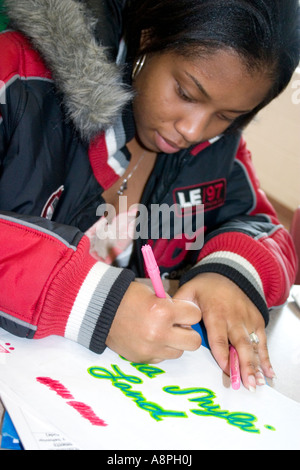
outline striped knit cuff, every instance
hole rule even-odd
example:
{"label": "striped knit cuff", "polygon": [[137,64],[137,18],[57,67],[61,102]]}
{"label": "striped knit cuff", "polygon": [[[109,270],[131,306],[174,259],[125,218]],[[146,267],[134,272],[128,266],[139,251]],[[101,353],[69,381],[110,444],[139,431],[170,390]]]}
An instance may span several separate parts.
{"label": "striped knit cuff", "polygon": [[69,339],[75,341],[96,353],[101,354],[106,348],[106,340],[117,310],[122,299],[128,287],[135,277],[133,272],[129,270],[112,267],[98,261],[90,270],[79,291],[67,322],[64,336]]}
{"label": "striped knit cuff", "polygon": [[228,251],[219,251],[211,254],[202,259],[199,263],[182,277],[180,284],[181,286],[199,274],[211,272],[220,274],[225,276],[238,285],[257,307],[261,313],[267,326],[269,319],[269,309],[268,309],[264,293],[262,282],[258,273],[253,265],[243,257],[235,253]]}

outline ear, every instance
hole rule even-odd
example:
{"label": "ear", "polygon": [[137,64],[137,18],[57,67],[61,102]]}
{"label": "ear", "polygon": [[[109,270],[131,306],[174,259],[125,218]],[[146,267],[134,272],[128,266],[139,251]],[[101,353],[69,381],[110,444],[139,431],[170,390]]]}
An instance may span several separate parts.
{"label": "ear", "polygon": [[146,29],[148,30],[142,30],[140,40],[140,50],[139,48],[140,53],[144,53],[145,48],[151,43],[151,33],[150,29]]}

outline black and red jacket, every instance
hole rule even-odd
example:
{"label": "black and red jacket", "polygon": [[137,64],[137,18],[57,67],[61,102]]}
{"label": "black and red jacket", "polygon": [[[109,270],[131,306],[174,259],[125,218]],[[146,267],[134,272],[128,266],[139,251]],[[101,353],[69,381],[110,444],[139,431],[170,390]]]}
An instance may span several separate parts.
{"label": "black and red jacket", "polygon": [[[216,272],[227,276],[240,286],[258,307],[267,323],[270,308],[284,304],[294,281],[297,263],[294,248],[289,234],[279,222],[273,209],[259,186],[245,142],[239,134],[225,135],[213,142],[202,143],[188,150],[171,155],[160,154],[144,191],[141,203],[149,209],[147,223],[151,225],[151,206],[176,205],[176,217],[181,218],[187,207],[194,215],[204,203],[204,246],[196,250],[187,249],[187,240],[173,233],[168,237],[144,237],[136,239],[131,260],[127,268],[118,268],[96,260],[91,256],[89,240],[83,233],[97,221],[97,208],[104,203],[102,193],[118,180],[126,170],[130,157],[124,145],[134,136],[134,126],[130,106],[123,107],[128,99],[127,92],[120,82],[118,69],[110,63],[102,44],[95,39],[82,1],[51,2],[35,1],[34,9],[30,8],[30,1],[7,2],[10,17],[17,27],[0,34],[0,216],[0,325],[15,334],[30,338],[41,338],[52,334],[67,337],[98,353],[105,349],[105,341],[115,314],[126,290],[135,277],[145,277],[141,253],[141,245],[147,242],[152,245],[162,276],[186,282],[200,272]],[[119,44],[121,8],[124,1],[109,1],[110,15],[106,24],[102,17],[102,27],[107,26],[105,41],[112,36],[111,51]],[[76,39],[78,54],[67,50]],[[45,7],[48,21],[42,21]],[[74,75],[68,84],[67,73]],[[94,102],[101,94],[100,104]],[[51,13],[55,27],[51,25]]]}

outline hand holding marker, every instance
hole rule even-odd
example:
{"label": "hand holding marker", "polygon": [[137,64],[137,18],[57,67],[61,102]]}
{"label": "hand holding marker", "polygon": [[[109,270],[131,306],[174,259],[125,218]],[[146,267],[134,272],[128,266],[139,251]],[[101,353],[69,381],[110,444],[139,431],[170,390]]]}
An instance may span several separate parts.
{"label": "hand holding marker", "polygon": [[[142,248],[142,252],[144,259],[147,271],[152,283],[155,293],[158,298],[166,298],[166,296],[162,281],[160,275],[159,269],[152,250],[149,245],[144,245]],[[230,346],[230,377],[233,390],[239,390],[241,381],[240,372],[238,355],[236,349],[232,346]]]}

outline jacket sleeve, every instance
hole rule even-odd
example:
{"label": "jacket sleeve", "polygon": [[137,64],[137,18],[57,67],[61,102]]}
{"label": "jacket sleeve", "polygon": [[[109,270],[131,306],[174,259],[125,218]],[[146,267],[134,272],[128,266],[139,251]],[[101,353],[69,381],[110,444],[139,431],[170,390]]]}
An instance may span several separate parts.
{"label": "jacket sleeve", "polygon": [[[197,263],[181,280],[181,284],[185,283],[198,274],[206,272],[212,272],[219,273],[231,279],[248,295],[261,312],[267,325],[269,318],[269,309],[281,305],[287,300],[291,286],[294,282],[297,268],[297,258],[292,240],[288,232],[280,223],[273,208],[261,189],[252,164],[251,155],[242,138],[235,160],[231,175],[227,183],[227,193],[226,202],[221,211],[222,222],[217,228],[207,235]],[[234,207],[243,207],[243,201],[246,210],[237,214]],[[228,218],[227,214],[235,215]]]}
{"label": "jacket sleeve", "polygon": [[14,213],[0,212],[0,326],[18,336],[37,339],[52,335],[59,335],[79,343],[97,353],[102,353],[105,348],[105,342],[117,309],[129,285],[134,279],[134,275],[130,270],[116,268],[97,261],[89,255],[89,239],[75,228],[54,223],[42,218],[29,216],[20,216]]}

